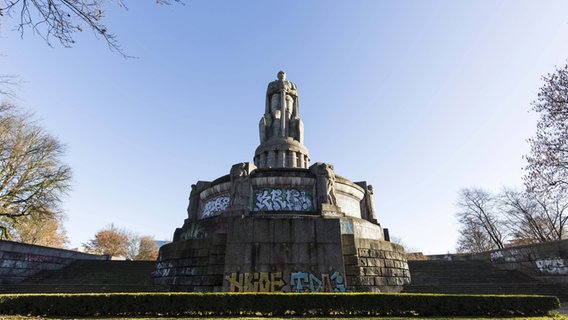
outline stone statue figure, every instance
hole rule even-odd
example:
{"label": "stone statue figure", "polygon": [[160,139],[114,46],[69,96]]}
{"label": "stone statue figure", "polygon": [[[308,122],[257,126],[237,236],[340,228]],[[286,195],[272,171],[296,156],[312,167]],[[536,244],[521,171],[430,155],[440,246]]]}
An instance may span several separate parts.
{"label": "stone statue figure", "polygon": [[371,221],[372,222],[377,223],[376,215],[375,211],[374,202],[374,194],[373,187],[372,185],[368,185],[366,189],[365,195],[365,199],[367,216],[367,220]]}
{"label": "stone statue figure", "polygon": [[260,134],[260,142],[262,143],[273,138],[285,138],[290,137],[303,144],[303,124],[299,116],[299,99],[296,84],[286,80],[286,74],[283,70],[278,73],[278,79],[269,83],[267,90],[266,97],[265,114],[261,119],[259,124]]}
{"label": "stone statue figure", "polygon": [[328,164],[324,163],[316,163],[310,168],[312,172],[316,174],[316,185],[317,197],[319,205],[324,204],[328,204],[332,205],[337,206],[337,201],[334,188],[335,178],[334,169],[333,165]]}
{"label": "stone statue figure", "polygon": [[192,183],[191,188],[191,190],[189,198],[189,202],[187,210],[189,219],[194,221],[197,220],[197,215],[199,198],[199,194],[197,191],[196,185]]}
{"label": "stone statue figure", "polygon": [[209,183],[205,181],[199,181],[195,184],[191,184],[191,191],[189,197],[189,202],[187,210],[189,220],[194,221],[199,220],[199,212],[200,196],[199,198],[200,193]]}
{"label": "stone statue figure", "polygon": [[230,189],[230,197],[229,208],[234,209],[246,209],[250,208],[250,202],[252,191],[252,187],[250,179],[250,174],[256,167],[251,163],[240,163],[232,166],[230,173],[230,178],[231,182]]}
{"label": "stone statue figure", "polygon": [[364,196],[360,203],[361,213],[361,218],[377,224],[378,224],[376,217],[374,202],[374,191],[372,185],[368,185],[366,181],[359,182],[354,182],[364,190]]}

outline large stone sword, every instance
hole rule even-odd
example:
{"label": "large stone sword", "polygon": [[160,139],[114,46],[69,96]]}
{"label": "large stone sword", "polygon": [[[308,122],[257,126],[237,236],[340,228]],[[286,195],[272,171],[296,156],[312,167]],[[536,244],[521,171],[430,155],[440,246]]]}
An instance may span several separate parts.
{"label": "large stone sword", "polygon": [[286,92],[285,83],[283,79],[282,83],[281,98],[281,117],[280,122],[281,120],[281,127],[280,125],[281,131],[281,137],[286,137]]}

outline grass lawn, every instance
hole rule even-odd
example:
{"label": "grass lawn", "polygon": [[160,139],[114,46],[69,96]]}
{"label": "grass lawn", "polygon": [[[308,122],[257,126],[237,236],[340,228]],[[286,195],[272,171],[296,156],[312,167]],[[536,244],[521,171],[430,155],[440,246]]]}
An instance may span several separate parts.
{"label": "grass lawn", "polygon": [[[167,319],[178,320],[188,319],[193,320],[197,319],[202,320],[233,320],[238,319],[243,320],[264,320],[262,319],[278,320],[342,320],[346,318],[320,317],[321,318],[281,318],[259,317],[231,318],[202,318],[197,317],[193,318],[78,318],[84,320],[88,319],[105,320],[122,320],[126,319],[139,320],[148,320],[152,319],[169,320]],[[419,318],[411,317],[407,318],[371,317],[358,317],[354,318],[347,318],[350,320],[378,320],[376,319],[385,320],[417,320],[421,319],[434,320],[485,320],[496,319],[494,318]],[[498,319],[517,320],[568,320],[568,316],[559,314],[555,314],[547,317],[525,317],[503,318]],[[49,318],[25,316],[4,316],[0,315],[0,320],[42,320],[63,319],[61,318]]]}
{"label": "grass lawn", "polygon": [[265,319],[276,320],[317,320],[321,319],[330,320],[338,320],[346,318],[352,320],[413,320],[417,319],[436,320],[487,320],[492,319],[521,320],[568,320],[568,303],[562,303],[560,308],[553,311],[547,316],[498,318],[484,318],[480,317],[476,318],[472,317],[468,318],[462,317],[433,317],[429,318],[423,317],[342,317],[284,317],[210,317],[153,317],[134,316],[116,317],[68,317],[64,316],[60,317],[47,317],[35,316],[13,315],[0,315],[0,320],[44,320],[67,319],[80,319],[84,320],[88,319],[105,320],[123,320],[125,319],[140,320],[159,319],[164,320],[196,319],[215,320],[233,320],[237,319],[254,320],[261,320]]}

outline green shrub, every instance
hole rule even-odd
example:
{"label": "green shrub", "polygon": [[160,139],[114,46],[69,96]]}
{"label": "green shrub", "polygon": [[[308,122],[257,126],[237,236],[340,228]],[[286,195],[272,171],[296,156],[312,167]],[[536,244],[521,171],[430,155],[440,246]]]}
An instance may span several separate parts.
{"label": "green shrub", "polygon": [[336,294],[329,293],[313,294],[213,293],[109,293],[105,294],[38,294],[0,295],[0,314],[85,317],[92,316],[256,316],[326,316],[330,315],[349,316],[401,316],[446,317],[460,316],[473,317],[497,317],[545,315],[560,306],[557,298],[548,296],[494,295],[446,295],[424,294],[386,294],[364,293]]}

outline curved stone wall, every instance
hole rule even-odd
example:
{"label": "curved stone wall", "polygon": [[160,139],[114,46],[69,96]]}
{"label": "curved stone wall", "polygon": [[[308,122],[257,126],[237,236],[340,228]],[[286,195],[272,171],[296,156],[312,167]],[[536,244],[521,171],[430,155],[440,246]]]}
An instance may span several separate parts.
{"label": "curved stone wall", "polygon": [[199,204],[198,219],[203,219],[210,218],[214,216],[218,216],[226,210],[229,204],[230,200],[230,180],[229,182],[213,183],[201,192],[199,196],[200,202]]}
{"label": "curved stone wall", "polygon": [[301,143],[291,138],[281,138],[277,139],[272,139],[261,144],[255,151],[254,164],[259,168],[309,168],[310,164],[310,160],[307,148]]}
{"label": "curved stone wall", "polygon": [[335,187],[335,193],[337,201],[337,205],[346,216],[357,218],[362,218],[361,213],[361,202],[365,194],[363,189],[359,186],[352,182],[342,177],[336,176]]}

